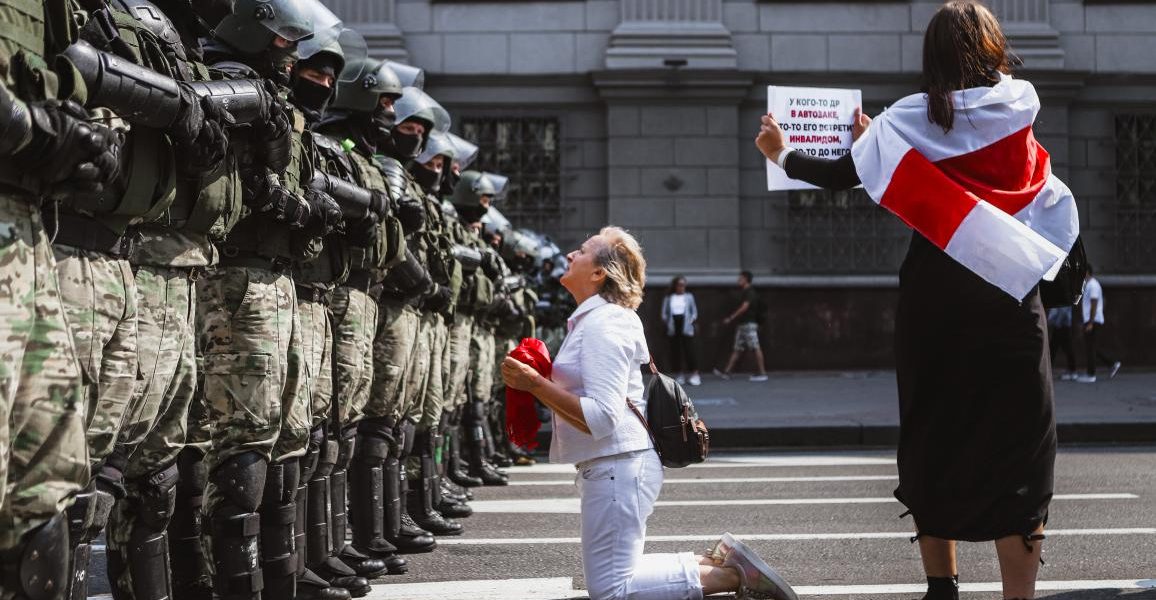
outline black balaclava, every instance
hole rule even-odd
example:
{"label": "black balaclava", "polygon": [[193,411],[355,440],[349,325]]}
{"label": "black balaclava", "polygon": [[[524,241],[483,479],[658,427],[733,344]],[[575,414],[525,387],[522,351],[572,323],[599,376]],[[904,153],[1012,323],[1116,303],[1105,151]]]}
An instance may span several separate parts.
{"label": "black balaclava", "polygon": [[325,86],[317,83],[299,75],[301,68],[311,68],[334,78],[338,61],[336,57],[327,53],[320,53],[309,58],[298,62],[294,70],[291,85],[292,98],[295,105],[302,109],[312,121],[319,120],[334,96],[334,88]]}
{"label": "black balaclava", "polygon": [[444,166],[441,171],[436,171],[423,164],[419,163],[415,161],[410,168],[411,173],[416,181],[427,193],[432,194],[436,193],[439,189],[445,171]]}
{"label": "black balaclava", "polygon": [[[378,145],[379,151],[403,163],[415,159],[421,153],[425,140],[425,135],[411,135],[403,132],[396,126],[390,131],[390,135],[386,138],[379,140]],[[429,123],[423,123],[427,128],[428,133]]]}

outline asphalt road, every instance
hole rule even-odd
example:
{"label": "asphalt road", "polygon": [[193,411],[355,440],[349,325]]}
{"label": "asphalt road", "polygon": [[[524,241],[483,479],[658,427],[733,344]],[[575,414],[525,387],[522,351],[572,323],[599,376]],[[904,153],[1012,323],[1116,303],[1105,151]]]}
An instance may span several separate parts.
{"label": "asphalt road", "polygon": [[[806,596],[830,596],[850,600],[862,598],[921,598],[924,586],[918,553],[910,542],[911,520],[898,518],[903,508],[890,497],[896,482],[893,451],[825,451],[802,453],[719,454],[703,466],[667,471],[667,480],[649,525],[648,552],[701,551],[726,530],[745,540]],[[558,600],[584,597],[578,540],[578,518],[572,466],[546,465],[511,469],[513,486],[477,490],[474,516],[466,520],[466,535],[447,539],[435,553],[410,557],[410,573],[377,581],[370,599],[411,600]],[[1127,596],[1129,600],[1156,600],[1156,447],[1062,448],[1057,466],[1057,482],[1044,557],[1039,597],[1104,599]],[[1000,598],[998,566],[992,544],[961,544],[960,553],[961,578],[967,598]],[[107,589],[103,582],[94,581],[93,593]],[[97,564],[94,575],[98,579],[104,564]]]}

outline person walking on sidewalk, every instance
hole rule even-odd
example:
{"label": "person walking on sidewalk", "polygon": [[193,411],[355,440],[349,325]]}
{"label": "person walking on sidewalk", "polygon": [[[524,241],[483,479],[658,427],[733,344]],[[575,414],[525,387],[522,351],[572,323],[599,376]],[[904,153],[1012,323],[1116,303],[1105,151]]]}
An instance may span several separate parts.
{"label": "person walking on sidewalk", "polygon": [[1049,330],[1049,345],[1050,357],[1054,365],[1057,349],[1061,349],[1064,353],[1066,361],[1067,370],[1059,379],[1066,381],[1076,380],[1078,376],[1076,368],[1076,360],[1073,329],[1073,307],[1068,306],[1050,308],[1047,313],[1047,319]]}
{"label": "person walking on sidewalk", "polygon": [[729,379],[731,371],[741,356],[748,351],[754,351],[758,369],[757,374],[750,377],[751,382],[762,382],[768,380],[765,368],[764,358],[759,341],[759,328],[762,312],[762,304],[758,294],[753,285],[753,273],[745,270],[740,273],[738,284],[741,291],[738,308],[723,320],[724,326],[737,321],[732,353],[724,370],[714,369],[714,373],[724,379]]}
{"label": "person walking on sidewalk", "polygon": [[1086,374],[1075,378],[1079,383],[1093,383],[1097,382],[1096,368],[1098,362],[1110,367],[1109,378],[1114,378],[1121,366],[1121,362],[1109,356],[1097,347],[1097,339],[1099,332],[1105,325],[1103,291],[1100,282],[1094,277],[1092,264],[1088,264],[1081,304],[1086,354]]}
{"label": "person walking on sidewalk", "polygon": [[680,275],[672,279],[669,293],[664,297],[661,314],[670,346],[672,369],[679,384],[686,383],[685,373],[689,372],[689,383],[693,386],[701,385],[701,378],[697,366],[693,341],[698,313],[694,295],[688,292],[686,278]]}
{"label": "person walking on sidewalk", "polygon": [[[1071,192],[1051,171],[1050,157],[1031,132],[1042,103],[1032,84],[1010,76],[1014,58],[996,17],[979,2],[945,2],[929,21],[923,43],[922,91],[895,102],[873,121],[855,109],[851,152],[836,160],[816,158],[790,148],[774,115],[764,115],[756,143],[762,153],[790,176],[827,189],[849,189],[861,183],[869,196],[915,229],[901,271],[895,333],[900,430],[897,459],[899,482],[895,495],[914,519],[928,590],[925,600],[959,600],[956,541],[994,541],[1006,600],[1033,598],[1052,493],[1057,443],[1051,365],[1048,354],[1045,312],[1038,289],[1040,280],[1064,258],[1079,236],[1077,207]],[[1031,214],[1030,222],[1020,221],[1015,214]]]}
{"label": "person walking on sidewalk", "polygon": [[691,553],[643,554],[647,522],[663,484],[663,469],[645,425],[628,409],[627,398],[646,413],[641,366],[651,361],[642,324],[636,312],[644,291],[646,263],[637,240],[620,228],[606,227],[567,256],[570,265],[560,281],[579,305],[567,322],[568,333],[552,365],[552,381],[513,357],[504,358],[501,368],[502,378],[509,388],[530,392],[553,411],[550,462],[575,464],[578,471],[576,482],[581,498],[581,543],[585,578],[591,600],[697,600],[712,593],[739,592],[738,596],[795,600],[796,596],[788,584],[755,553],[726,533],[706,557]]}

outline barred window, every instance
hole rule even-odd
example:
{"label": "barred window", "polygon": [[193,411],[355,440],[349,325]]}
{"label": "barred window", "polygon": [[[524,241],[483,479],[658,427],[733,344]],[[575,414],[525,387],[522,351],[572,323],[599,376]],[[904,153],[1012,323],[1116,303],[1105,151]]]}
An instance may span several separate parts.
{"label": "barred window", "polygon": [[865,274],[895,274],[903,258],[911,231],[898,219],[872,201],[862,189],[844,191],[802,190],[789,192],[785,209],[785,233],[783,239],[786,258],[783,272],[790,274],[860,275]]}
{"label": "barred window", "polygon": [[463,137],[478,145],[481,149],[472,169],[499,173],[510,178],[506,198],[497,206],[505,216],[520,227],[527,227],[541,231],[550,229],[561,213],[560,138],[559,120],[555,118],[491,117],[463,118],[461,129]]}
{"label": "barred window", "polygon": [[1116,144],[1116,201],[1114,238],[1116,246],[1114,271],[1131,273],[1150,273],[1156,270],[1156,114],[1126,114],[1117,116],[1115,124]]}

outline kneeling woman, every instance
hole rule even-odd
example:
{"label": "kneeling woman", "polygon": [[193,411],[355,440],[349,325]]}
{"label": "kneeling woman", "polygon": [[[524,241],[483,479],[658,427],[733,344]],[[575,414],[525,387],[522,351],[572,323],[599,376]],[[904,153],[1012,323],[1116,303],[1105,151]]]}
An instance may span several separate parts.
{"label": "kneeling woman", "polygon": [[621,229],[608,226],[568,255],[569,268],[560,281],[579,305],[568,321],[569,330],[553,365],[553,381],[511,357],[502,363],[502,375],[507,386],[532,393],[553,411],[551,461],[577,465],[582,518],[581,533],[585,579],[592,600],[685,600],[721,592],[740,592],[739,597],[796,599],[789,585],[752,551],[727,534],[707,557],[688,552],[675,554],[643,554],[646,525],[663,483],[663,469],[645,427],[627,407],[627,397],[645,411],[641,366],[650,360],[641,322],[635,311],[642,301],[646,264],[637,240]]}

